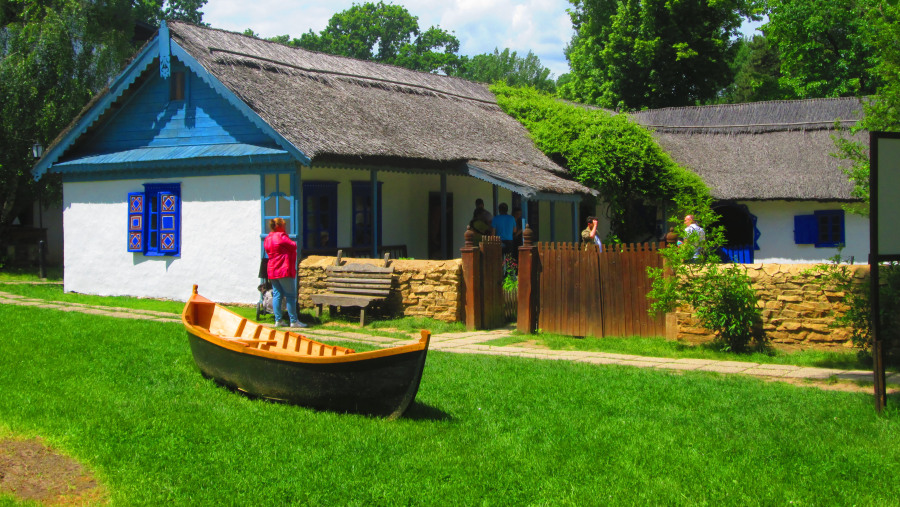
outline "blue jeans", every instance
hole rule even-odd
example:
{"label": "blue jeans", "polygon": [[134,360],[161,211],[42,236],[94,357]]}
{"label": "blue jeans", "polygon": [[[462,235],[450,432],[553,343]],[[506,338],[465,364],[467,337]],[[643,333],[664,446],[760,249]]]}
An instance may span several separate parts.
{"label": "blue jeans", "polygon": [[269,280],[272,285],[273,291],[273,309],[276,323],[282,321],[282,298],[286,299],[287,310],[291,323],[299,322],[296,309],[297,301],[297,291],[296,278],[281,278]]}

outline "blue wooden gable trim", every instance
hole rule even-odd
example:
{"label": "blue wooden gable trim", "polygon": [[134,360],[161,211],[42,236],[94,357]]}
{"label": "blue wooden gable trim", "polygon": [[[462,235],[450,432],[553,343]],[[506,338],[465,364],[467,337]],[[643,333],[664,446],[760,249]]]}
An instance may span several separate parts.
{"label": "blue wooden gable trim", "polygon": [[159,52],[160,74],[161,78],[168,79],[171,74],[171,63],[170,40],[170,36],[166,22],[163,20],[160,27],[158,36],[159,40]]}
{"label": "blue wooden gable trim", "polygon": [[213,89],[223,98],[242,113],[246,118],[275,141],[281,147],[304,165],[309,166],[311,161],[309,157],[287,140],[221,82],[210,74],[204,67],[174,41],[170,41],[172,54],[187,66],[204,82]]}
{"label": "blue wooden gable trim", "polygon": [[[172,77],[168,81],[152,75],[126,102],[90,139],[79,143],[85,147],[83,160],[92,157],[91,163],[129,162],[146,160],[152,157],[161,161],[171,157],[210,156],[209,150],[213,156],[257,155],[261,150],[266,153],[287,153],[239,111],[192,73],[190,69],[177,61],[172,64]],[[189,153],[192,147],[202,148],[195,153]],[[175,90],[176,85],[181,85],[180,90]]]}
{"label": "blue wooden gable trim", "polygon": [[[73,145],[80,137],[84,135],[113,104],[120,100],[122,96],[161,54],[164,46],[169,49],[171,54],[213,90],[216,95],[235,108],[243,118],[247,120],[260,131],[261,138],[280,147],[303,165],[310,165],[310,159],[269,125],[220,82],[212,76],[192,57],[174,41],[168,38],[168,29],[163,29],[153,43],[148,44],[110,85],[109,90],[91,109],[77,119],[73,127],[62,139],[51,146],[40,161],[33,167],[32,173],[36,180],[41,178]],[[235,143],[242,141],[227,135],[219,135],[200,140],[201,144]],[[121,169],[105,166],[96,168],[93,171],[111,170]],[[111,118],[109,122],[115,122],[123,116],[119,112]],[[139,147],[139,139],[132,139],[131,149]],[[168,139],[170,145],[176,144],[175,135]],[[157,144],[165,144],[166,138],[161,136]],[[76,170],[76,166],[69,166],[62,171]],[[121,151],[122,145],[116,149],[108,147],[110,151]],[[243,135],[254,135],[244,129]],[[144,127],[145,131],[153,129]],[[128,101],[133,104],[138,101]]]}
{"label": "blue wooden gable trim", "polygon": [[76,140],[86,132],[101,115],[109,109],[134,82],[153,62],[158,54],[157,44],[148,44],[126,67],[124,71],[110,84],[108,92],[85,114],[78,119],[70,130],[61,140],[50,147],[44,155],[32,169],[32,174],[35,180],[39,180]]}

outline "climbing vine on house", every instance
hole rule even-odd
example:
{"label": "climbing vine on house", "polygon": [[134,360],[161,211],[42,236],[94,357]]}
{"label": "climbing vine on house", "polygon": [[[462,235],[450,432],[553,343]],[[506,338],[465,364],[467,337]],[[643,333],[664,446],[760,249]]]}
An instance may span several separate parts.
{"label": "climbing vine on house", "polygon": [[607,203],[612,235],[626,242],[637,240],[648,232],[640,227],[639,204],[675,201],[690,203],[700,201],[709,195],[709,189],[698,176],[678,165],[659,147],[648,130],[632,121],[625,115],[568,104],[531,88],[516,88],[498,82],[491,87],[501,108],[524,125],[529,131],[536,144],[546,155],[567,167],[579,182],[600,192],[601,199]]}

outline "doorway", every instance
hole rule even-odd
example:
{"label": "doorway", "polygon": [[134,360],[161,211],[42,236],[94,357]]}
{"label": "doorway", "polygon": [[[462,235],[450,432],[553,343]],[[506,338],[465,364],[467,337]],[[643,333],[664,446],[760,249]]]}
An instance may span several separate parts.
{"label": "doorway", "polygon": [[453,197],[452,193],[446,193],[446,215],[443,217],[446,222],[446,233],[445,237],[447,252],[442,251],[441,234],[441,192],[429,192],[428,219],[428,259],[435,260],[441,260],[449,258],[449,253],[453,244]]}

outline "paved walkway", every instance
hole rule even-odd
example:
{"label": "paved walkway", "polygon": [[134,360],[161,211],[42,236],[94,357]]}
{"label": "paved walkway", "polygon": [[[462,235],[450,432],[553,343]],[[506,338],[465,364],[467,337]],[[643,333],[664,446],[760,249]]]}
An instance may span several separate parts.
{"label": "paved walkway", "polygon": [[[456,353],[526,357],[547,360],[564,360],[596,364],[607,364],[671,370],[690,370],[716,372],[726,374],[740,374],[784,380],[839,380],[873,382],[873,372],[866,370],[848,370],[701,359],[674,359],[599,352],[564,351],[515,346],[492,346],[484,343],[511,335],[511,330],[500,330],[436,334],[432,336],[430,349]],[[78,312],[111,317],[148,320],[175,323],[181,322],[179,315],[170,313],[45,300],[16,295],[0,291],[0,304],[9,304]],[[348,341],[390,346],[406,343],[410,340],[378,336],[350,331],[344,328],[316,327],[304,329],[303,333],[320,341],[333,342]],[[900,385],[900,372],[887,375],[886,383]]]}

